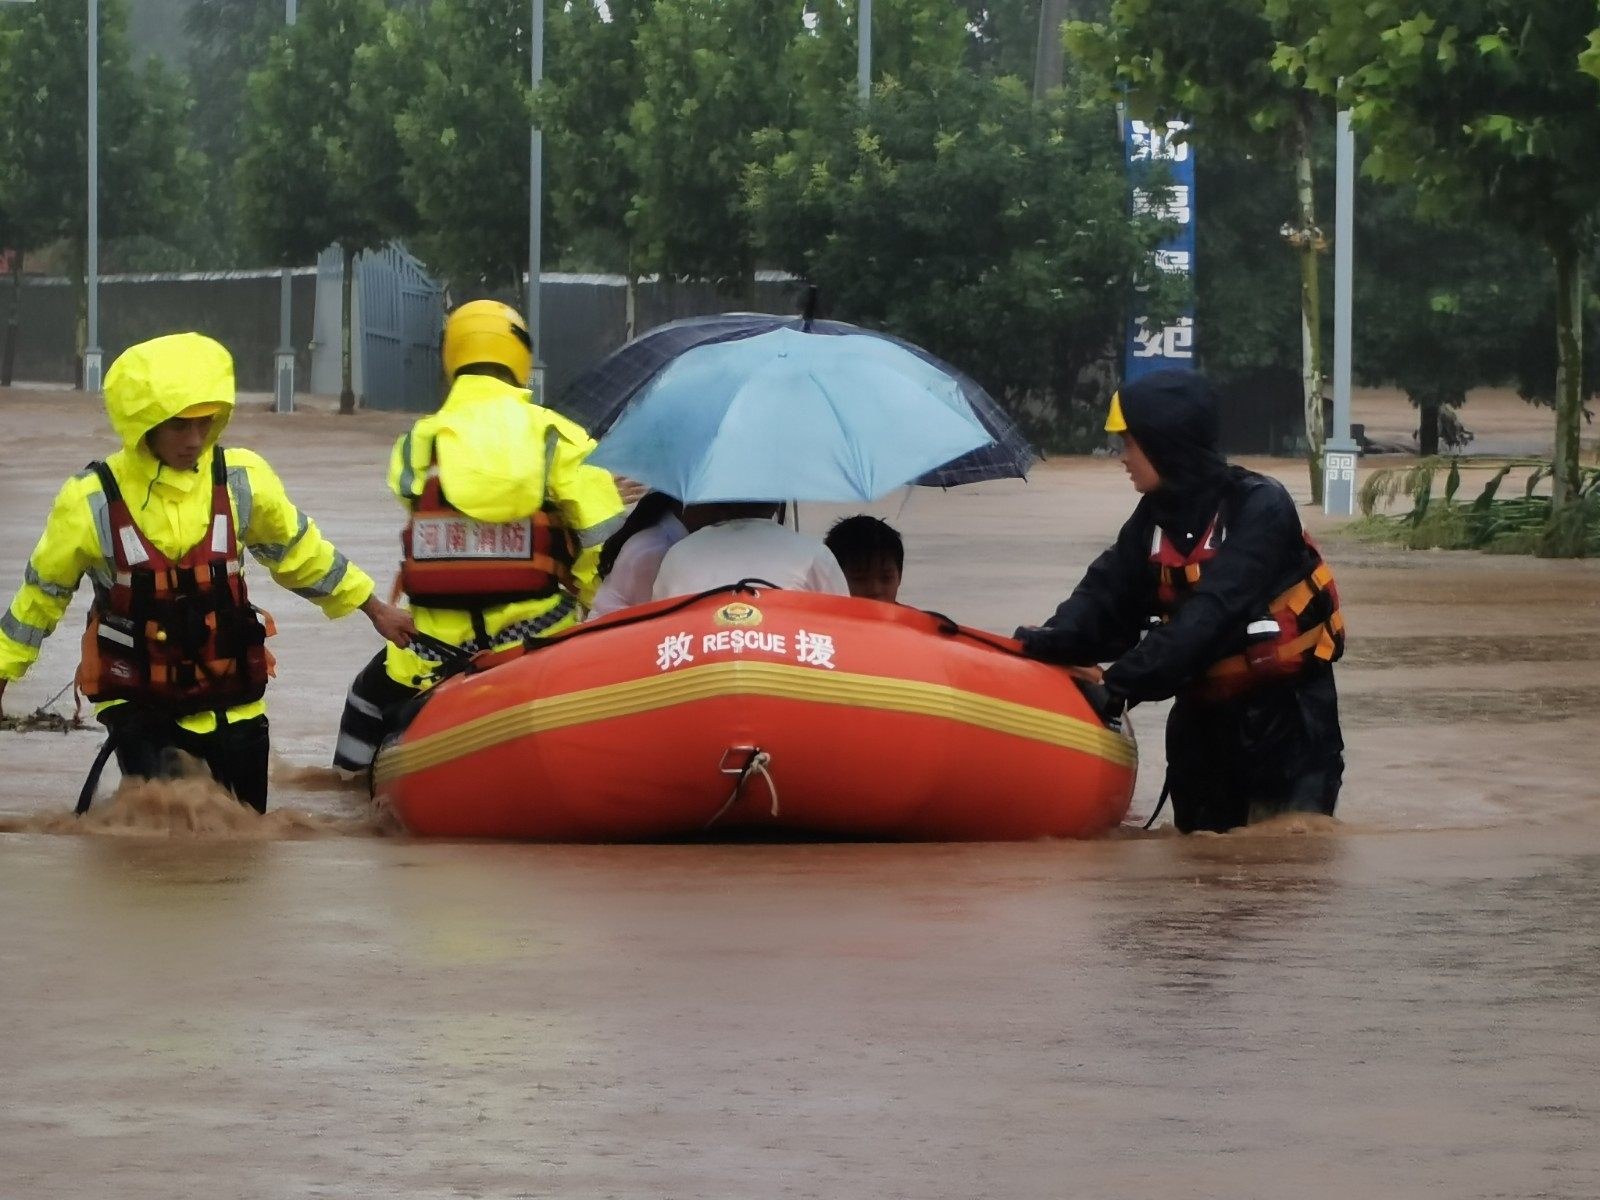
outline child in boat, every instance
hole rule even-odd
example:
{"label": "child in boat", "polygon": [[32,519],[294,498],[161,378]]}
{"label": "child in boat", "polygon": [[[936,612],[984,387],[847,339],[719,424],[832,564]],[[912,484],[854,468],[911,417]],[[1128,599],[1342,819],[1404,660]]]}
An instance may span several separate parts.
{"label": "child in boat", "polygon": [[833,553],[844,573],[852,596],[896,603],[903,573],[904,553],[902,536],[884,520],[864,514],[841,518],[829,530],[824,539],[825,544]]}

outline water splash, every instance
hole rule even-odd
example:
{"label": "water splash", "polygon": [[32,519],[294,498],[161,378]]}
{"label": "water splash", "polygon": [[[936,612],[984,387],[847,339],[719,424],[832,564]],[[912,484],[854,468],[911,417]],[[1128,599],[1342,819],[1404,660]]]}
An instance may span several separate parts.
{"label": "water splash", "polygon": [[[276,808],[263,815],[241,803],[213,778],[203,762],[182,753],[179,776],[161,779],[125,778],[110,798],[99,802],[81,817],[66,811],[0,820],[0,831],[66,835],[187,839],[214,841],[294,840],[330,836],[380,836],[396,831],[393,822],[376,812],[360,817],[330,817],[292,808]],[[325,776],[332,776],[340,791],[351,787],[334,772],[318,768],[288,768],[292,784],[334,790]]]}

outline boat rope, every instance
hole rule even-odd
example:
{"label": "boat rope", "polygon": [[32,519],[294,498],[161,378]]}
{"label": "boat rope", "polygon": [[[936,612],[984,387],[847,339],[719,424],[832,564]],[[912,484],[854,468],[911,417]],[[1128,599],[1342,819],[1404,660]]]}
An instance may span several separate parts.
{"label": "boat rope", "polygon": [[1143,830],[1150,830],[1163,810],[1170,795],[1170,776],[1164,779],[1162,788],[1157,805],[1143,826]]}
{"label": "boat rope", "polygon": [[86,813],[92,805],[99,782],[105,766],[117,747],[120,731],[112,728],[100,747],[91,765],[74,808],[74,815],[79,818]]}
{"label": "boat rope", "polygon": [[771,762],[771,754],[755,746],[745,765],[738,771],[733,790],[716,813],[708,820],[703,828],[708,830],[729,811],[740,798],[747,783],[753,775],[760,775],[766,783],[771,799],[770,815],[775,818],[779,815],[779,798],[776,784],[767,768]]}

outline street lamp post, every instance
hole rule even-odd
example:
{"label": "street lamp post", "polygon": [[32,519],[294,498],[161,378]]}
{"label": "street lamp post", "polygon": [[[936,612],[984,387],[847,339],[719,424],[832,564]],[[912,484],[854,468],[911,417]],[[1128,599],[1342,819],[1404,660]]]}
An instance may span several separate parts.
{"label": "street lamp post", "polygon": [[86,260],[87,288],[87,326],[83,368],[83,387],[86,392],[99,392],[102,384],[102,353],[99,341],[98,308],[98,258],[99,254],[98,179],[99,136],[98,99],[99,11],[98,0],[88,0],[87,13],[87,160],[87,199],[88,219]]}
{"label": "street lamp post", "polygon": [[[280,277],[279,319],[280,323],[279,339],[275,354],[274,408],[277,413],[294,412],[295,355],[292,340],[292,280],[290,268],[284,267]],[[285,0],[285,25],[290,28],[296,23],[297,0]]]}
{"label": "street lamp post", "polygon": [[872,38],[872,0],[858,0],[858,94],[861,102],[866,103],[870,98],[871,88]]}
{"label": "street lamp post", "polygon": [[[530,129],[529,176],[529,257],[525,306],[527,325],[532,343],[533,361],[532,384],[536,400],[543,401],[544,368],[542,363],[541,310],[542,205],[542,132],[535,123]],[[530,49],[530,81],[533,92],[537,94],[543,75],[544,45],[544,0],[531,0]]]}
{"label": "street lamp post", "polygon": [[1337,114],[1336,157],[1334,397],[1332,435],[1324,448],[1324,510],[1326,514],[1348,516],[1354,513],[1355,483],[1358,446],[1351,437],[1351,403],[1353,276],[1354,139],[1349,109]]}

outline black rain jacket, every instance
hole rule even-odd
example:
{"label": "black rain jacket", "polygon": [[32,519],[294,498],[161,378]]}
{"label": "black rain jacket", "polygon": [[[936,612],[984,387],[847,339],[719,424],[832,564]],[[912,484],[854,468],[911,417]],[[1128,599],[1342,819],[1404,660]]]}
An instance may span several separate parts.
{"label": "black rain jacket", "polygon": [[[1264,615],[1271,601],[1305,575],[1313,562],[1293,500],[1278,481],[1227,463],[1217,450],[1218,420],[1215,393],[1201,377],[1190,372],[1163,370],[1123,389],[1120,402],[1129,431],[1160,474],[1163,485],[1142,498],[1111,547],[1092,563],[1079,585],[1040,629],[1017,631],[1028,656],[1071,666],[1111,661],[1104,675],[1107,687],[1134,702],[1169,698],[1200,678],[1214,662],[1244,649],[1246,624]],[[1190,552],[1220,508],[1226,537],[1175,613],[1165,613],[1157,597],[1157,574],[1150,560],[1155,528],[1164,529],[1182,554]],[[1165,615],[1169,623],[1152,624]]]}

